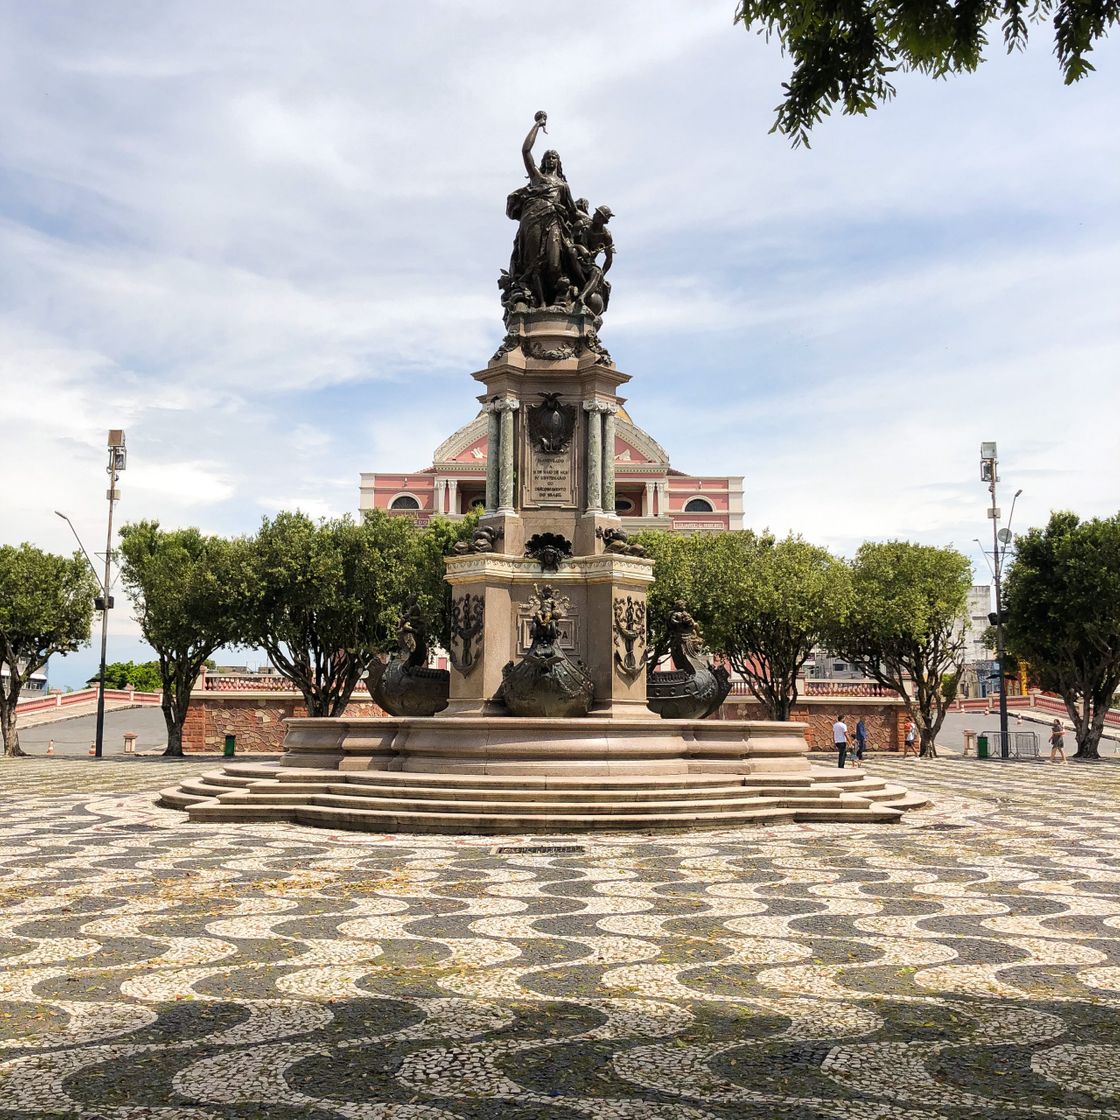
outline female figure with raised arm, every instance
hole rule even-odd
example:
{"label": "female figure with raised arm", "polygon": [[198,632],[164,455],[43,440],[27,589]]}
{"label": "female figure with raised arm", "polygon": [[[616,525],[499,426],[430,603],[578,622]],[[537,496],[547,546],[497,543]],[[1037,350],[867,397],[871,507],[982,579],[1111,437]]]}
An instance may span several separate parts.
{"label": "female figure with raised arm", "polygon": [[530,183],[508,195],[506,216],[519,222],[509,273],[511,287],[528,289],[536,306],[547,306],[568,293],[558,293],[557,286],[561,278],[569,275],[569,264],[574,255],[571,231],[579,216],[570,192],[558,153],[550,149],[544,153],[538,166],[533,163],[532,150],[539,131],[546,128],[547,115],[542,111],[535,114],[535,121],[522,146],[523,159]]}

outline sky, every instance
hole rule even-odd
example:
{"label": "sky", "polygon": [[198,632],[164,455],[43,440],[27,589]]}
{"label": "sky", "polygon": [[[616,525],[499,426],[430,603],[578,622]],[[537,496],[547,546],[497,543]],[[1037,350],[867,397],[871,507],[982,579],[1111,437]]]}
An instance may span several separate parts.
{"label": "sky", "polygon": [[[734,0],[570,2],[559,10],[504,3],[248,0],[30,4],[0,0],[0,493],[0,542],[71,552],[67,513],[91,551],[105,547],[105,432],[124,427],[130,452],[117,516],[240,535],[283,508],[325,516],[357,511],[360,471],[422,469],[439,443],[476,413],[474,372],[503,337],[496,282],[516,229],[503,213],[506,195],[524,181],[519,145],[540,108],[575,194],[611,205],[617,253],[602,338],[630,381],[627,409],[687,473],[745,475],[746,526],[794,533],[849,555],[866,539],[900,538],[961,548],[988,581],[978,539],[991,535],[977,457],[981,440],[998,440],[1003,494],[1022,488],[1013,528],[1042,524],[1055,507],[1097,517],[1120,509],[1117,420],[1120,308],[1120,46],[1106,41],[1096,52],[1096,75],[1064,87],[1044,27],[1025,52],[1007,57],[997,41],[979,72],[942,81],[900,75],[896,100],[866,118],[827,117],[808,151],[769,131],[789,64],[776,44],[733,24]],[[111,615],[109,660],[147,656],[127,606]],[[51,663],[51,684],[76,687],[96,669],[94,648]]]}

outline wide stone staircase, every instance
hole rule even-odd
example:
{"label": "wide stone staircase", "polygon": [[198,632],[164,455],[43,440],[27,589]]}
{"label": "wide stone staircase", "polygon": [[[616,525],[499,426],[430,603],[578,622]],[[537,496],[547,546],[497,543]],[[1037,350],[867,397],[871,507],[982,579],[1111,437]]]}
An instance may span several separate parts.
{"label": "wide stone staircase", "polygon": [[681,774],[664,776],[570,777],[322,770],[266,764],[237,763],[227,765],[160,792],[162,805],[187,811],[193,822],[285,821],[348,830],[412,833],[547,833],[669,828],[724,827],[752,823],[829,822],[877,823],[897,821],[905,811],[926,805],[926,798],[861,771],[814,768],[794,774]]}

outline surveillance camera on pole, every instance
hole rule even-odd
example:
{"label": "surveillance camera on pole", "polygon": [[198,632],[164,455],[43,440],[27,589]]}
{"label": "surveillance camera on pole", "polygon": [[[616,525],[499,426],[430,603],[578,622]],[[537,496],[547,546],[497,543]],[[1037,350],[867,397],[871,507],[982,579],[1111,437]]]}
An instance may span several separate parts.
{"label": "surveillance camera on pole", "polygon": [[100,759],[103,755],[108,612],[114,607],[114,597],[110,595],[111,579],[112,539],[114,504],[121,497],[116,485],[120,474],[126,467],[127,456],[124,430],[109,430],[107,442],[108,456],[107,470],[109,485],[106,494],[109,505],[104,571],[101,594],[95,601],[95,606],[101,613],[101,644],[94,754],[95,758]]}
{"label": "surveillance camera on pole", "polygon": [[[986,442],[981,443],[980,456],[980,479],[988,485],[992,501],[986,515],[992,521],[993,539],[993,570],[996,610],[989,615],[989,620],[996,630],[996,648],[999,688],[1000,738],[1000,753],[1002,758],[1010,758],[1005,669],[1004,625],[1007,620],[1007,613],[1002,606],[1002,570],[1007,548],[1012,538],[1010,527],[1000,528],[1001,510],[997,503],[998,459],[996,442]],[[1021,494],[1021,490],[1015,494],[1015,500]],[[1013,500],[1011,515],[1015,512]]]}

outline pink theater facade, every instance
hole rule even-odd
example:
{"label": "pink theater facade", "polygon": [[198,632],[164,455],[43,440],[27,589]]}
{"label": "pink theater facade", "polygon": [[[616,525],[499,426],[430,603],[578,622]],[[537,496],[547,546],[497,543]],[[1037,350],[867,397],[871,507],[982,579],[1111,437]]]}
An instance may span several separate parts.
{"label": "pink theater facade", "polygon": [[[615,467],[616,510],[626,530],[658,529],[689,533],[726,531],[743,528],[743,476],[695,476],[671,468],[666,450],[632,421],[622,408],[617,417],[614,453]],[[436,513],[454,518],[484,504],[487,454],[487,417],[481,411],[472,422],[460,429],[436,449],[431,466],[409,473],[361,473],[359,510],[379,509],[416,519],[423,525]]]}

